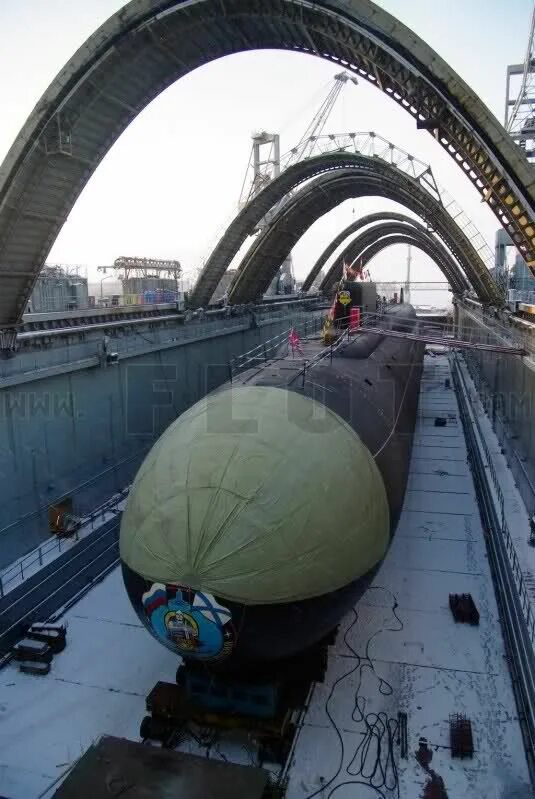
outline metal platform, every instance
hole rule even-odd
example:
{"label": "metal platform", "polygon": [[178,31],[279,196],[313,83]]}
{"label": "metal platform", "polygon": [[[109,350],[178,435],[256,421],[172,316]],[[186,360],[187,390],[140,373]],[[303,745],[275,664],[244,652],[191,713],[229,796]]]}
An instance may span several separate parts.
{"label": "metal platform", "polygon": [[119,738],[104,736],[97,744],[91,747],[78,763],[54,796],[58,799],[107,799],[111,796],[127,795],[129,799],[161,799],[168,797],[181,799],[262,799],[267,781],[267,774],[262,769],[222,762],[157,748]]}

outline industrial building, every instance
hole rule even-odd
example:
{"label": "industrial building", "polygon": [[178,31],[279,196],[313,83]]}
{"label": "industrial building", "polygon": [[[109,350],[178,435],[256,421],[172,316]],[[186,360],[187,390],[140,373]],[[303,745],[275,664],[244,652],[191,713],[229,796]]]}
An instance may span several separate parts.
{"label": "industrial building", "polygon": [[38,276],[27,304],[27,313],[43,313],[75,310],[88,308],[89,304],[88,287],[88,281],[86,276],[81,274],[80,268],[55,265],[46,265]]}

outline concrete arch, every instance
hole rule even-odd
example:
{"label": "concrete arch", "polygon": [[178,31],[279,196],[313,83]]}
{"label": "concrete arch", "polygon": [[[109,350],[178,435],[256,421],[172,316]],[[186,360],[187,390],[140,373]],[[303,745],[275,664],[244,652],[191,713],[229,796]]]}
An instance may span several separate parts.
{"label": "concrete arch", "polygon": [[255,49],[286,49],[324,57],[370,81],[409,112],[419,126],[429,130],[476,186],[529,263],[535,259],[535,175],[526,159],[491,113],[454,71],[413,32],[369,0],[259,0],[253,4],[249,0],[132,0],[102,25],[82,46],[56,77],[32,112],[0,168],[0,330],[19,322],[29,293],[51,247],[80,192],[110,147],[132,120],[164,89],[198,66],[228,54]]}
{"label": "concrete arch", "polygon": [[368,250],[380,241],[384,242],[395,236],[402,236],[407,241],[425,252],[435,261],[447,279],[454,293],[460,294],[469,288],[463,274],[448,252],[433,235],[426,231],[413,226],[396,222],[386,222],[373,226],[349,243],[340,256],[334,262],[320,285],[320,291],[327,291],[337,281],[342,277],[343,263],[361,263],[364,267],[367,262],[366,257]]}
{"label": "concrete arch", "polygon": [[[220,280],[247,237],[253,234],[260,220],[289,193],[308,180],[326,172],[352,167],[357,168],[364,164],[354,154],[341,152],[307,159],[290,167],[258,193],[234,218],[210,255],[204,266],[190,298],[190,306],[195,307],[207,306]],[[372,164],[371,159],[364,159]]]}
{"label": "concrete arch", "polygon": [[322,253],[310,271],[302,285],[302,291],[309,291],[323,268],[329,259],[343,242],[352,234],[365,227],[376,222],[383,222],[389,220],[393,220],[410,224],[416,223],[414,219],[406,215],[388,211],[373,213],[357,219],[340,232],[329,244]]}
{"label": "concrete arch", "polygon": [[[437,231],[438,235],[463,267],[482,300],[489,302],[500,302],[500,295],[485,265],[465,235],[439,202],[416,180],[408,176],[395,167],[379,159],[344,152],[324,155],[309,159],[295,165],[284,172],[255,197],[235,218],[208,259],[192,294],[191,303],[195,307],[207,305],[219,281],[243,243],[270,209],[291,191],[313,178],[321,175],[338,173],[342,170],[352,170],[355,176],[372,177],[385,181],[391,186],[390,199],[398,200],[422,218]],[[280,215],[290,205],[278,209]]]}
{"label": "concrete arch", "polygon": [[[422,190],[426,197],[419,197],[412,183],[399,182],[396,175],[376,162],[374,170],[363,173],[353,169],[344,169],[322,175],[309,183],[296,193],[278,213],[271,224],[257,239],[244,258],[229,292],[229,301],[234,302],[248,302],[262,296],[278,268],[301,237],[316,220],[346,199],[362,196],[379,196],[394,200],[408,207],[423,218],[432,222],[437,234],[443,238],[443,209],[435,220],[432,210],[432,197]],[[466,239],[469,249],[460,250],[450,239],[449,248],[483,302],[494,302],[498,291],[486,268],[481,272],[474,270],[473,265],[478,256],[470,243]],[[464,235],[457,227],[457,235],[464,239]]]}
{"label": "concrete arch", "polygon": [[[442,246],[440,242],[425,226],[410,218],[400,214],[390,214],[391,218],[372,225],[368,221],[366,230],[358,236],[351,240],[333,262],[321,284],[322,288],[341,278],[344,262],[353,263],[360,257],[364,249],[378,238],[397,233],[411,235],[426,242],[430,247],[434,248],[436,255],[445,266],[443,270],[453,289],[459,294],[471,287],[461,270],[448,251]],[[371,217],[379,217],[379,213],[362,218],[363,222]]]}
{"label": "concrete arch", "polygon": [[397,234],[399,235],[386,236],[372,243],[362,254],[362,262],[364,267],[377,255],[386,248],[399,244],[409,244],[427,254],[440,267],[436,257],[436,253],[433,248],[428,247],[424,241],[416,239],[410,235]]}

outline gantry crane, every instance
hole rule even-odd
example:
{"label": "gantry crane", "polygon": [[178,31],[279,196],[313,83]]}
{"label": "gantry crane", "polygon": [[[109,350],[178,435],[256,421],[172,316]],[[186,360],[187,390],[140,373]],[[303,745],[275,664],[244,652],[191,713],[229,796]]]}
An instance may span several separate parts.
{"label": "gantry crane", "polygon": [[106,272],[108,269],[112,269],[119,273],[121,278],[126,280],[132,277],[140,277],[145,278],[149,277],[166,278],[177,280],[180,276],[182,270],[180,262],[176,260],[167,260],[139,257],[121,256],[114,261],[113,266],[101,266],[97,267],[98,271]]}

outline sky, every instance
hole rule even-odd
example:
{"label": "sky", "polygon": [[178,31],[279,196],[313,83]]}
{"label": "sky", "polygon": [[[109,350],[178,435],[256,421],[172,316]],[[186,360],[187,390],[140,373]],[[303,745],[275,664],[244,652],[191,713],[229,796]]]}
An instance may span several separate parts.
{"label": "sky", "polygon": [[[48,263],[80,264],[87,268],[90,279],[97,279],[97,265],[109,264],[120,255],[179,259],[188,275],[199,269],[235,213],[250,154],[252,132],[259,130],[280,132],[282,153],[299,141],[339,69],[333,64],[311,56],[280,51],[264,51],[234,55],[203,66],[181,79],[158,97],[131,124],[98,167],[72,211],[49,255]],[[34,105],[66,61],[98,25],[124,4],[118,0],[0,0],[0,161],[4,157]],[[378,4],[415,31],[449,63],[503,123],[506,65],[524,60],[533,0],[449,0],[448,4],[419,0],[380,0]],[[474,221],[492,248],[497,221],[466,177],[426,131],[417,131],[413,117],[363,79],[357,86],[346,85],[324,132],[374,131],[432,166],[437,181],[449,191]],[[295,276],[304,277],[328,242],[353,219],[376,210],[401,210],[396,204],[375,197],[347,201],[314,224],[293,251]],[[405,273],[406,247],[391,247],[371,262],[373,278],[397,280]],[[413,253],[412,275],[415,280],[442,280],[442,275],[425,255]]]}

